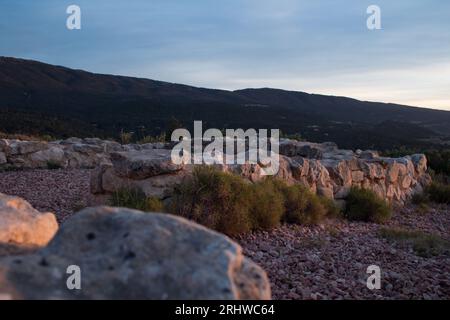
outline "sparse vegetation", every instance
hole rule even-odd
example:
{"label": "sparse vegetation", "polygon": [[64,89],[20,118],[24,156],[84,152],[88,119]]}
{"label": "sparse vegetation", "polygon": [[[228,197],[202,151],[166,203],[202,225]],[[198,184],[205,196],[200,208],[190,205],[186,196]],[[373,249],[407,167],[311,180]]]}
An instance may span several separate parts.
{"label": "sparse vegetation", "polygon": [[388,220],[392,216],[392,211],[388,203],[377,196],[374,192],[370,190],[352,187],[346,199],[346,207],[344,215],[347,219],[351,220],[382,223]]}
{"label": "sparse vegetation", "polygon": [[88,206],[85,200],[84,201],[81,197],[74,201],[74,202],[71,209],[72,209],[73,212],[78,212],[82,210]]}
{"label": "sparse vegetation", "polygon": [[251,215],[252,225],[255,229],[270,229],[279,226],[285,211],[285,199],[275,183],[271,179],[267,179],[253,185],[252,186],[252,204],[250,212]]}
{"label": "sparse vegetation", "polygon": [[433,182],[432,184],[425,188],[424,192],[416,194],[411,199],[412,203],[421,206],[427,206],[431,202],[443,204],[450,204],[450,185],[445,183],[437,182]]}
{"label": "sparse vegetation", "polygon": [[411,246],[417,255],[424,257],[429,257],[438,255],[450,252],[450,242],[435,234],[428,234],[417,230],[413,231],[399,228],[381,228],[379,233],[381,237],[391,242],[397,243],[403,245]]}
{"label": "sparse vegetation", "polygon": [[164,211],[164,206],[161,200],[155,197],[147,197],[144,192],[138,189],[129,187],[130,188],[121,188],[117,190],[111,195],[110,202],[110,206],[120,207],[124,207],[143,211],[154,212],[160,212]]}
{"label": "sparse vegetation", "polygon": [[437,203],[450,204],[450,185],[448,184],[434,182],[429,186],[427,187],[425,191],[427,195],[430,200]]}
{"label": "sparse vegetation", "polygon": [[21,169],[16,167],[11,164],[7,163],[8,164],[4,164],[0,166],[0,172],[7,172],[18,171]]}
{"label": "sparse vegetation", "polygon": [[247,232],[252,229],[252,222],[249,214],[252,202],[252,195],[250,185],[237,176],[220,172],[209,166],[200,166],[195,168],[192,177],[188,177],[184,181],[174,188],[173,200],[170,207],[169,211],[173,213],[195,221],[208,227],[223,233],[230,235],[235,235]]}
{"label": "sparse vegetation", "polygon": [[176,118],[172,116],[170,120],[167,125],[167,130],[168,132],[167,136],[164,132],[164,137],[165,141],[170,142],[171,140],[171,136],[172,134],[176,129],[183,128],[183,123],[179,120]]}
{"label": "sparse vegetation", "polygon": [[59,163],[54,161],[47,161],[46,165],[47,167],[47,169],[51,170],[55,170],[63,168],[61,167],[63,166]]}
{"label": "sparse vegetation", "polygon": [[290,139],[292,140],[303,141],[305,140],[301,135],[300,133],[287,134],[283,132],[280,132],[280,138]]}
{"label": "sparse vegetation", "polygon": [[328,232],[330,236],[335,238],[341,235],[342,232],[334,226],[332,225],[328,225],[327,224],[326,229]]}
{"label": "sparse vegetation", "polygon": [[326,210],[326,216],[330,218],[342,218],[343,213],[341,208],[338,206],[334,200],[323,196],[319,196],[319,197],[321,201]]}
{"label": "sparse vegetation", "polygon": [[321,236],[317,238],[308,238],[302,239],[301,246],[302,247],[305,249],[309,250],[312,249],[320,249],[324,247],[327,243],[326,239],[322,236]]}
{"label": "sparse vegetation", "polygon": [[283,193],[285,201],[285,210],[283,220],[288,223],[299,224],[314,224],[320,222],[327,214],[327,208],[324,202],[316,195],[309,191],[305,186],[297,185],[287,186],[283,181],[277,181],[277,185],[279,189]]}
{"label": "sparse vegetation", "polygon": [[50,135],[46,134],[40,135],[36,135],[16,134],[10,133],[0,132],[0,139],[10,139],[14,140],[33,141],[51,141],[56,139]]}
{"label": "sparse vegetation", "polygon": [[174,189],[174,195],[169,212],[188,218],[215,230],[231,235],[235,235],[253,230],[268,229],[278,226],[282,222],[301,224],[316,224],[326,217],[336,215],[336,207],[332,205],[330,201],[317,196],[304,187],[298,185],[288,186],[285,182],[272,178],[268,178],[256,183],[251,183],[238,176],[221,172],[211,167],[204,166],[195,168],[192,177],[188,177]]}
{"label": "sparse vegetation", "polygon": [[156,136],[152,136],[148,135],[145,136],[141,139],[137,141],[138,144],[155,143],[161,142],[162,143],[166,142],[166,134],[167,133],[163,132],[162,133]]}
{"label": "sparse vegetation", "polygon": [[127,144],[131,143],[133,135],[133,133],[131,132],[125,132],[123,129],[120,133],[120,140],[121,144]]}
{"label": "sparse vegetation", "polygon": [[417,213],[419,213],[421,215],[427,214],[430,210],[430,206],[428,204],[424,203],[420,203],[417,207]]}
{"label": "sparse vegetation", "polygon": [[421,193],[417,193],[412,196],[411,201],[413,204],[420,205],[425,205],[429,203],[430,201],[429,197],[427,192],[423,192]]}

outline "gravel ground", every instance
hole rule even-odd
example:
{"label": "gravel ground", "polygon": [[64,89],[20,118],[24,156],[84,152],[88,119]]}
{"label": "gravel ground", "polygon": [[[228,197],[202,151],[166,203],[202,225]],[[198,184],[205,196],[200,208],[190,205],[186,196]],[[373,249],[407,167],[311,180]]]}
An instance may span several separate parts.
{"label": "gravel ground", "polygon": [[[367,223],[351,223],[344,221],[332,221],[332,224],[313,227],[293,226],[284,226],[269,232],[259,232],[248,235],[239,239],[246,255],[262,266],[268,273],[272,286],[273,299],[450,299],[450,258],[448,254],[443,254],[429,258],[423,258],[415,254],[411,247],[388,242],[378,236],[379,225]],[[443,238],[449,239],[450,214],[449,207],[437,209],[432,209],[426,214],[419,214],[410,208],[402,210],[385,227],[399,227],[438,234]],[[366,285],[368,275],[366,272],[369,265],[378,265],[381,270],[381,290],[369,290]]]}
{"label": "gravel ground", "polygon": [[63,221],[72,213],[85,206],[89,195],[89,184],[90,170],[82,170],[78,169],[70,170],[34,170],[16,171],[0,172],[0,193],[19,196],[27,200],[37,209],[41,211],[49,211],[55,213],[59,222]]}
{"label": "gravel ground", "polygon": [[[323,225],[311,227],[299,226],[283,226],[272,231],[252,233],[237,239],[244,249],[245,254],[263,267],[268,273],[271,282],[273,299],[450,299],[450,256],[443,254],[430,258],[418,257],[410,247],[393,244],[378,236],[380,225],[365,223],[352,223],[344,221],[330,221]],[[55,212],[59,222],[64,221],[70,214],[86,205],[89,195],[89,170],[29,170],[31,171],[0,172],[0,192],[23,197],[39,210]],[[423,210],[410,207],[401,209],[385,227],[398,227],[438,234],[443,238],[450,240],[450,209],[447,205]],[[366,286],[367,275],[366,270],[369,265],[378,265],[381,269],[381,290],[369,290]]]}

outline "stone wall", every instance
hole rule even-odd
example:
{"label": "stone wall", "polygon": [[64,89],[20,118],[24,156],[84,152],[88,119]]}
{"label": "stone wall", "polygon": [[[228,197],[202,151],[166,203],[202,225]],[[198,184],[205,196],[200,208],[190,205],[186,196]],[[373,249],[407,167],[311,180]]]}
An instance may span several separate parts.
{"label": "stone wall", "polygon": [[[175,165],[170,160],[170,145],[161,143],[139,145],[135,144],[123,145],[113,141],[107,141],[94,138],[88,139],[71,138],[63,141],[45,142],[10,140],[0,140],[0,168],[9,166],[21,168],[45,168],[53,164],[65,168],[94,168],[91,180],[91,193],[96,194],[108,194],[121,187],[136,187],[142,189],[146,194],[162,198],[169,197],[172,186],[192,172],[192,165]],[[284,139],[280,140],[280,170],[276,176],[291,184],[298,183],[306,186],[316,193],[338,200],[344,199],[353,185],[373,190],[381,197],[389,201],[401,204],[408,200],[415,193],[421,192],[431,179],[427,172],[427,161],[425,155],[419,154],[397,158],[380,157],[376,151],[346,150],[338,149],[334,143],[314,143]],[[237,174],[253,182],[263,178],[259,164],[246,164],[240,165],[216,165],[220,170]]]}
{"label": "stone wall", "polygon": [[109,161],[109,154],[114,151],[127,151],[134,150],[151,149],[155,147],[162,147],[163,145],[159,143],[138,145],[134,144],[126,145],[122,145],[114,141],[103,140],[96,138],[87,138],[83,139],[75,138],[68,138],[70,139],[49,142],[39,141],[24,141],[18,140],[0,139],[0,169],[6,167],[29,169],[30,168],[46,168],[49,166],[58,166],[62,168],[93,168],[106,161]]}
{"label": "stone wall", "polygon": [[[391,202],[402,204],[414,194],[422,191],[424,186],[430,183],[431,179],[427,172],[427,161],[425,155],[419,154],[398,158],[392,158],[380,157],[376,151],[361,151],[341,150],[333,143],[318,144],[288,140],[282,140],[280,146],[280,169],[276,176],[291,184],[303,184],[314,192],[336,200],[344,199],[352,186],[362,187],[372,190],[381,197]],[[109,193],[121,187],[136,187],[142,190],[148,195],[164,198],[170,196],[171,187],[192,171],[192,165],[173,165],[170,160],[170,149],[150,149],[149,150],[113,152],[110,157],[111,162],[102,164],[96,168],[92,175],[91,184],[91,191],[96,194]],[[247,163],[243,165],[214,165],[221,170],[237,174],[253,182],[257,181],[263,178],[260,165]]]}

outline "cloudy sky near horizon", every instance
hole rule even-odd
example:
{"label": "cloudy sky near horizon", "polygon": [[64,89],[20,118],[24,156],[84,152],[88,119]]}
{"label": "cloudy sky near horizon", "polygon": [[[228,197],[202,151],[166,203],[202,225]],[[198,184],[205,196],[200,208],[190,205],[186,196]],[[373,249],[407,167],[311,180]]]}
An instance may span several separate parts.
{"label": "cloudy sky near horizon", "polygon": [[[215,1],[211,0],[70,0],[0,0],[0,55],[26,58],[101,73],[128,75],[212,88],[235,89],[250,87],[272,87],[316,93],[348,96],[365,100],[392,102],[439,109],[450,110],[450,1],[432,0],[242,0]],[[70,31],[66,29],[66,7],[72,4],[80,5],[82,12],[82,30]],[[375,4],[381,8],[382,30],[369,31],[366,26],[367,6]]]}

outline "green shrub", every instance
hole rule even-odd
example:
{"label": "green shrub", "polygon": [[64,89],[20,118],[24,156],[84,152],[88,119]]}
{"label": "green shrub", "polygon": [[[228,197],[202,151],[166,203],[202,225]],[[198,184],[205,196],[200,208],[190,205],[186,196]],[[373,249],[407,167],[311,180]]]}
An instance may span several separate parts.
{"label": "green shrub", "polygon": [[152,212],[160,212],[164,211],[164,206],[160,199],[153,197],[147,197],[144,192],[139,189],[135,188],[120,188],[113,193],[110,199],[110,205],[117,207],[124,207],[143,211]]}
{"label": "green shrub", "polygon": [[56,140],[55,138],[50,135],[46,134],[45,134],[40,137],[43,141],[51,142],[50,141]]}
{"label": "green shrub", "polygon": [[450,185],[446,184],[433,182],[432,184],[425,189],[426,194],[427,194],[429,199],[432,201],[437,203],[450,204]]}
{"label": "green shrub", "polygon": [[416,209],[418,214],[423,215],[427,214],[428,213],[429,213],[431,208],[430,207],[427,203],[422,203],[418,204],[418,205]]}
{"label": "green shrub", "polygon": [[13,165],[9,163],[1,165],[0,166],[0,172],[11,172],[18,171],[22,170],[22,169]]}
{"label": "green shrub", "polygon": [[257,183],[252,186],[252,194],[250,214],[253,229],[270,229],[279,226],[285,209],[284,206],[284,197],[280,190],[276,186],[271,179],[266,179]]}
{"label": "green shrub", "polygon": [[61,164],[57,163],[59,162],[51,161],[47,161],[46,166],[48,167],[46,168],[50,170],[54,170],[61,169],[62,168]]}
{"label": "green shrub", "polygon": [[371,222],[380,223],[384,222],[390,218],[392,214],[389,204],[377,196],[374,192],[370,190],[352,187],[346,199],[345,217],[350,220],[364,221]]}
{"label": "green shrub", "polygon": [[126,132],[122,130],[119,135],[121,144],[123,144],[123,145],[131,143],[133,135],[133,132]]}
{"label": "green shrub", "polygon": [[0,139],[16,139],[24,141],[51,141],[56,140],[55,138],[51,136],[46,134],[42,135],[38,135],[20,134],[9,133],[1,132],[0,130]]}
{"label": "green shrub", "polygon": [[165,211],[163,202],[158,198],[153,196],[151,197],[147,197],[147,199],[146,203],[147,209],[144,211],[159,212],[163,212]]}
{"label": "green shrub", "polygon": [[442,182],[435,181],[430,186],[426,187],[423,193],[414,194],[411,200],[413,204],[420,205],[425,205],[431,202],[439,203],[448,204],[450,203],[450,185]]}
{"label": "green shrub", "polygon": [[428,204],[430,201],[429,197],[427,192],[422,192],[424,193],[417,193],[412,196],[411,201],[412,203],[417,205]]}
{"label": "green shrub", "polygon": [[164,132],[159,135],[155,136],[146,135],[146,136],[136,142],[139,144],[153,143],[164,142],[162,143],[166,142],[166,136],[165,132]]}
{"label": "green shrub", "polygon": [[277,186],[282,190],[285,200],[285,211],[283,219],[286,223],[299,224],[307,223],[309,220],[307,211],[309,202],[311,197],[308,190],[304,187],[299,185],[288,186],[280,181]]}
{"label": "green shrub", "polygon": [[307,218],[304,223],[307,224],[316,224],[321,222],[327,215],[327,209],[321,200],[317,195],[313,194],[312,195],[309,201],[306,211],[306,218]]}
{"label": "green shrub", "polygon": [[169,211],[174,214],[179,215],[199,223],[205,226],[231,236],[250,231],[252,227],[252,222],[250,218],[250,210],[252,203],[252,192],[250,184],[246,183],[243,179],[237,176],[221,172],[209,166],[199,166],[194,168],[192,176],[185,178],[185,180],[174,188],[172,203]]}
{"label": "green shrub", "polygon": [[391,242],[407,245],[412,247],[412,248],[417,255],[424,257],[428,257],[435,256],[441,254],[446,254],[450,252],[450,243],[446,240],[435,234],[428,234],[418,230],[416,231],[407,230],[399,228],[382,228],[379,232],[380,236]]}
{"label": "green shrub", "polygon": [[284,222],[296,224],[315,224],[320,222],[327,217],[338,217],[340,211],[335,204],[333,200],[323,197],[318,196],[302,185],[293,185],[289,186],[284,182],[279,180],[275,183],[284,196],[284,203],[285,211],[283,217]]}
{"label": "green shrub", "polygon": [[341,208],[337,205],[335,201],[326,197],[322,196],[319,196],[320,199],[325,208],[326,212],[326,216],[330,218],[342,218],[342,212]]}
{"label": "green shrub", "polygon": [[231,236],[247,232],[251,230],[270,229],[279,225],[282,221],[290,223],[305,224],[312,224],[317,223],[327,216],[337,216],[339,211],[333,201],[317,196],[304,187],[299,185],[288,186],[285,182],[272,178],[267,178],[255,183],[251,183],[236,175],[219,171],[210,166],[200,166],[194,168],[192,176],[187,177],[174,188],[172,200],[169,208],[169,212],[189,219],[213,229]]}

